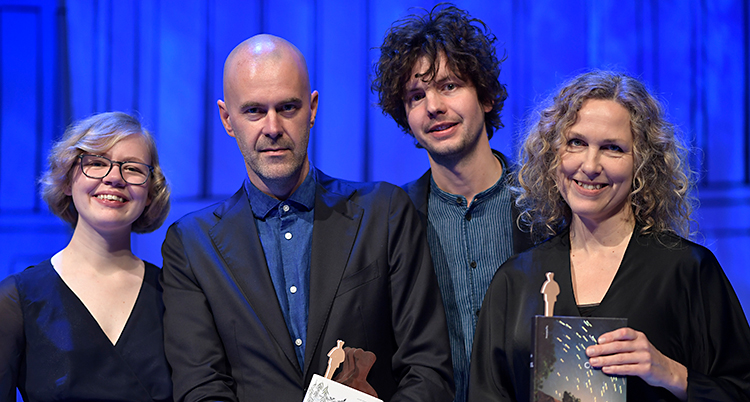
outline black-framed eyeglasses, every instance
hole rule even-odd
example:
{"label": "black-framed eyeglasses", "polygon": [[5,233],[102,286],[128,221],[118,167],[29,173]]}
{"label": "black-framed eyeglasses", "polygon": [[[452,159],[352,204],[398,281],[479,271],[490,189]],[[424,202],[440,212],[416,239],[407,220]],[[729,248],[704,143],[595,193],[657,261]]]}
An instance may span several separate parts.
{"label": "black-framed eyeglasses", "polygon": [[89,178],[98,179],[106,177],[110,172],[114,164],[118,164],[121,176],[126,183],[133,185],[142,185],[148,180],[154,168],[144,163],[129,161],[114,161],[106,157],[98,155],[82,154],[78,156],[83,174]]}

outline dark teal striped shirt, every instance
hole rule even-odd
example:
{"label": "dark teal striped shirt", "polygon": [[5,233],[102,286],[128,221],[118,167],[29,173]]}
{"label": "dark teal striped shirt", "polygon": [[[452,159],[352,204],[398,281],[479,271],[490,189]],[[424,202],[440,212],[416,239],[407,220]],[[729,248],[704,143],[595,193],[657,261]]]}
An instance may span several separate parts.
{"label": "dark teal striped shirt", "polygon": [[490,188],[476,195],[469,207],[464,196],[451,194],[439,189],[432,178],[428,206],[428,240],[446,313],[448,323],[456,389],[456,402],[466,402],[471,350],[480,307],[487,289],[497,268],[513,254],[511,196],[507,183],[507,167],[503,166],[503,176]]}

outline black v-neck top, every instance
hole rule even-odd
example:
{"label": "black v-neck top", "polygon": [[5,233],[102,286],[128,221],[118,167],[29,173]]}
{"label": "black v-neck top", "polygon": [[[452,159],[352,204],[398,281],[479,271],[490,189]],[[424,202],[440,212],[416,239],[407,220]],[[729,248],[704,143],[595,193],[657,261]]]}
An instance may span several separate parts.
{"label": "black v-neck top", "polygon": [[163,306],[159,281],[160,268],[145,262],[144,279],[132,311],[117,342],[113,345],[84,304],[63,281],[48,260],[9,277],[0,283],[0,401],[14,401],[17,386],[25,402],[48,401],[168,401],[172,399],[170,373],[164,353],[162,324]]}

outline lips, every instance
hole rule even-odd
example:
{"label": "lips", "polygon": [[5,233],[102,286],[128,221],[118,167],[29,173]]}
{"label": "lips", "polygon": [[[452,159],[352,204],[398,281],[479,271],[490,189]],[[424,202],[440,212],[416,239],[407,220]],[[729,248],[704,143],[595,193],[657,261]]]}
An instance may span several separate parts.
{"label": "lips", "polygon": [[599,190],[609,185],[605,183],[585,183],[577,180],[573,180],[577,185],[584,189],[589,190]]}
{"label": "lips", "polygon": [[441,123],[431,126],[427,132],[429,133],[446,130],[458,124],[459,123],[448,122],[444,122],[446,123]]}
{"label": "lips", "polygon": [[94,197],[100,200],[107,201],[115,201],[123,203],[127,202],[128,200],[120,196],[113,194],[98,194]]}

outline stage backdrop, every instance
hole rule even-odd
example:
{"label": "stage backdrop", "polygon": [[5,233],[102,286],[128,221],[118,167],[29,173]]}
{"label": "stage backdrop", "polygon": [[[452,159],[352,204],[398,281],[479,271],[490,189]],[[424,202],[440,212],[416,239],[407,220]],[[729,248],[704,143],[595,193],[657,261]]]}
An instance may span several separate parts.
{"label": "stage backdrop", "polygon": [[[162,163],[173,190],[173,209],[165,226],[151,234],[134,236],[134,252],[155,264],[161,264],[160,247],[168,225],[183,214],[227,197],[239,188],[246,172],[234,139],[226,135],[220,123],[215,100],[222,98],[222,61],[236,44],[257,33],[277,34],[296,44],[307,58],[313,87],[320,92],[319,116],[311,134],[310,155],[314,164],[331,175],[354,180],[384,180],[399,184],[415,179],[428,167],[427,156],[378,109],[369,87],[373,61],[388,25],[419,7],[432,8],[432,1],[268,0],[0,0],[0,278],[46,259],[66,245],[71,230],[48,212],[36,189],[51,144],[70,122],[100,111],[121,110],[139,115],[157,137]],[[500,1],[457,1],[457,5],[486,22],[498,39],[498,53],[508,55],[500,79],[508,85],[509,97],[502,116],[506,127],[495,134],[492,146],[512,156],[517,149],[516,136],[531,108],[565,79],[590,68],[616,68],[641,78],[665,100],[670,114],[698,150],[692,161],[701,174],[699,221],[702,237],[698,240],[715,251],[748,312],[750,308],[750,278],[745,257],[750,247],[750,120],[750,8],[747,1],[657,0]]]}

